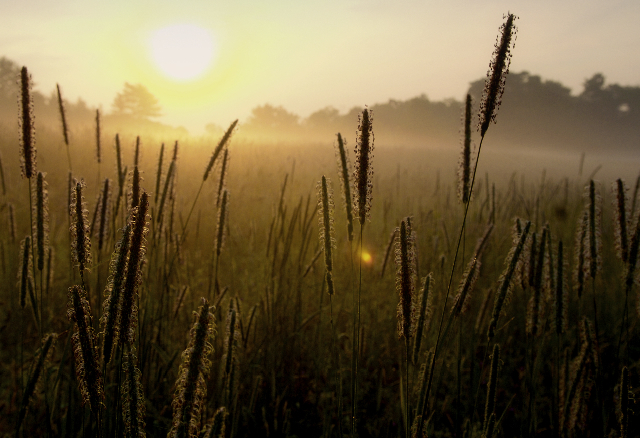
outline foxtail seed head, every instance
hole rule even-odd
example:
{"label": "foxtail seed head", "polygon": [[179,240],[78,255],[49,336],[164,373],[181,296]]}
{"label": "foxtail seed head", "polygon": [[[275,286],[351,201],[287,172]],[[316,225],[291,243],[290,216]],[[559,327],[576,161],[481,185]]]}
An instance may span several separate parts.
{"label": "foxtail seed head", "polygon": [[622,179],[617,179],[613,186],[614,197],[613,201],[615,214],[614,219],[614,226],[616,249],[616,253],[621,260],[626,263],[628,259],[629,245],[629,236],[628,236],[630,225],[629,219],[627,190]]}
{"label": "foxtail seed head", "polygon": [[124,355],[123,360],[125,379],[123,383],[122,399],[123,419],[127,436],[131,437],[142,438],[146,437],[144,416],[146,412],[144,394],[141,379],[141,373],[137,365],[137,360],[135,347],[127,345]]}
{"label": "foxtail seed head", "polygon": [[222,151],[224,147],[228,142],[233,132],[237,125],[238,121],[237,118],[229,127],[223,136],[215,149],[209,162],[205,170],[203,177],[203,182],[206,181],[214,165],[217,158]]}
{"label": "foxtail seed head", "polygon": [[98,239],[98,249],[100,252],[109,234],[110,213],[111,205],[110,201],[111,193],[110,179],[105,178],[102,192],[101,201],[99,205],[99,211],[97,212],[99,220],[99,224],[96,230],[96,236]]}
{"label": "foxtail seed head", "polygon": [[212,342],[215,334],[215,323],[214,316],[209,310],[213,310],[206,299],[202,298],[202,305],[198,312],[194,312],[195,321],[190,333],[190,340],[187,348],[182,355],[183,361],[179,370],[174,397],[172,404],[173,410],[173,416],[172,427],[169,433],[169,437],[185,437],[197,436],[199,432],[200,410],[206,397],[206,380],[208,376],[211,363],[208,357],[213,350]]}
{"label": "foxtail seed head", "polygon": [[122,308],[120,326],[120,334],[126,342],[133,344],[135,340],[135,335],[138,318],[137,297],[138,299],[138,288],[142,281],[141,269],[145,258],[146,248],[146,236],[148,232],[148,214],[149,202],[147,193],[143,190],[140,200],[140,205],[133,210],[135,217],[132,228],[129,259],[127,264],[125,281],[123,285]]}
{"label": "foxtail seed head", "polygon": [[48,333],[41,341],[42,345],[36,360],[34,364],[26,386],[24,390],[22,401],[18,417],[18,423],[17,425],[18,431],[26,415],[29,406],[35,394],[42,379],[47,362],[50,361],[54,351],[58,335],[54,333]]}
{"label": "foxtail seed head", "polygon": [[581,298],[585,283],[585,275],[588,269],[588,266],[585,260],[587,249],[588,214],[586,211],[579,219],[576,231],[574,253],[574,259],[573,280],[574,288],[577,294],[578,298]]}
{"label": "foxtail seed head", "polygon": [[521,256],[531,226],[531,222],[527,221],[525,226],[520,235],[517,244],[512,247],[505,261],[505,268],[499,280],[499,287],[494,302],[494,306],[487,334],[489,340],[493,339],[497,326],[497,322],[503,311],[503,306],[510,300],[514,274],[518,265],[521,260]]}
{"label": "foxtail seed head", "polygon": [[138,166],[136,165],[133,170],[131,174],[131,187],[130,194],[131,204],[130,209],[137,207],[139,202],[140,196],[140,186],[141,178]]}
{"label": "foxtail seed head", "polygon": [[217,194],[216,204],[216,208],[220,207],[222,192],[226,188],[226,184],[228,168],[229,153],[229,149],[227,146],[224,150],[224,153],[222,161],[222,165],[220,171],[220,175]]}
{"label": "foxtail seed head", "polygon": [[220,209],[219,207],[216,229],[216,238],[215,247],[216,257],[219,257],[224,246],[225,240],[226,240],[225,229],[227,225],[229,208],[229,191],[226,189],[224,189],[222,195]]}
{"label": "foxtail seed head", "polygon": [[414,276],[415,270],[415,262],[413,245],[414,241],[408,221],[406,217],[397,231],[396,248],[395,250],[397,270],[396,281],[396,289],[399,294],[399,302],[397,310],[398,322],[397,328],[399,337],[404,336],[407,340],[413,335],[414,304],[413,299],[415,284]]}
{"label": "foxtail seed head", "polygon": [[45,180],[45,174],[42,172],[38,172],[36,183],[36,189],[34,195],[35,200],[34,207],[34,215],[36,220],[33,226],[33,233],[36,237],[37,257],[37,268],[42,272],[44,268],[46,254],[49,246],[49,214],[47,182]]}
{"label": "foxtail seed head", "polygon": [[496,41],[495,48],[492,59],[490,63],[484,90],[480,107],[478,127],[483,138],[491,122],[496,122],[497,111],[500,106],[512,55],[511,50],[516,38],[517,28],[514,23],[517,17],[509,12],[506,17],[506,21],[500,28],[500,34]]}
{"label": "foxtail seed head", "polygon": [[13,204],[9,203],[9,231],[12,244],[16,241],[17,237],[17,233],[15,217],[15,213]]}
{"label": "foxtail seed head", "polygon": [[433,294],[432,292],[434,285],[433,274],[429,272],[429,275],[424,279],[424,283],[420,295],[420,301],[417,307],[420,308],[415,335],[413,355],[412,359],[414,364],[417,364],[421,347],[423,332],[428,332],[431,321],[431,303]]}
{"label": "foxtail seed head", "polygon": [[229,414],[227,409],[223,406],[217,409],[213,417],[205,427],[204,431],[203,438],[225,438],[225,426],[226,420]]}
{"label": "foxtail seed head", "polygon": [[66,119],[66,113],[63,100],[61,96],[61,90],[59,84],[56,84],[58,104],[59,111],[61,119],[63,134],[65,145],[69,146],[69,142],[68,129]]}
{"label": "foxtail seed head", "polygon": [[599,192],[596,188],[596,183],[591,179],[586,194],[587,202],[588,222],[587,241],[587,245],[585,257],[588,268],[587,274],[594,280],[597,273],[601,269],[602,261],[601,256],[602,252],[601,231],[601,208],[600,210],[601,198]]}
{"label": "foxtail seed head", "polygon": [[98,365],[98,353],[96,340],[93,328],[90,306],[84,289],[79,286],[69,288],[68,296],[67,315],[70,321],[74,323],[75,331],[72,337],[74,354],[76,366],[76,375],[83,404],[89,404],[93,413],[97,414],[101,408],[104,393],[101,372]]}
{"label": "foxtail seed head", "polygon": [[238,312],[234,304],[234,300],[231,300],[227,318],[226,332],[224,350],[222,361],[224,365],[224,371],[223,376],[225,380],[224,384],[225,392],[225,404],[231,406],[233,402],[233,398],[236,384],[235,377],[235,370],[237,366],[237,356],[236,352],[238,340],[240,336]]}
{"label": "foxtail seed head", "polygon": [[26,297],[30,283],[33,282],[33,258],[31,252],[31,238],[27,235],[21,243],[20,254],[20,258],[22,261],[21,268],[18,274],[18,285],[20,306],[24,309],[26,305]]}
{"label": "foxtail seed head", "polygon": [[19,139],[22,176],[29,179],[35,175],[36,171],[36,156],[35,135],[34,116],[32,90],[32,79],[26,67],[22,67],[20,78],[20,87],[21,93],[19,102],[20,104],[20,115],[19,119],[20,135]]}
{"label": "foxtail seed head", "polygon": [[458,195],[462,203],[465,204],[469,201],[470,185],[471,148],[471,112],[472,100],[471,96],[467,94],[465,103],[463,144],[458,170]]}
{"label": "foxtail seed head", "polygon": [[103,342],[103,352],[102,356],[104,365],[110,362],[114,346],[118,344],[120,337],[120,317],[122,310],[122,288],[126,274],[127,264],[129,256],[129,249],[132,218],[122,231],[122,236],[116,247],[111,259],[109,267],[109,277],[103,294],[106,298],[103,304],[103,310],[100,322],[104,335]]}
{"label": "foxtail seed head", "polygon": [[348,154],[345,147],[346,141],[344,141],[340,133],[337,134],[336,151],[336,155],[342,190],[342,197],[345,204],[345,208],[347,219],[347,235],[350,242],[353,240],[353,216],[352,209],[353,207],[351,202],[352,196],[352,190],[351,167]]}
{"label": "foxtail seed head", "polygon": [[[636,221],[635,230],[631,238],[627,263],[626,268],[625,292],[628,294],[634,284],[640,284],[640,277],[638,274],[637,266],[640,241],[640,216]],[[638,313],[640,316],[640,300],[637,300],[637,307]]]}
{"label": "foxtail seed head", "polygon": [[95,119],[96,125],[96,158],[98,163],[101,163],[101,134],[100,117],[100,113],[99,109],[96,109],[96,115]]}
{"label": "foxtail seed head", "polygon": [[373,170],[371,160],[373,158],[374,142],[374,138],[372,128],[372,115],[366,106],[359,118],[356,146],[355,147],[356,161],[353,180],[356,186],[354,197],[354,208],[357,217],[362,227],[367,219],[370,218]]}
{"label": "foxtail seed head", "polygon": [[159,195],[162,176],[163,159],[164,155],[165,144],[163,142],[160,149],[158,161],[158,165],[156,177],[156,184],[155,188],[154,201],[157,205]]}
{"label": "foxtail seed head", "polygon": [[72,249],[72,253],[73,259],[79,268],[82,277],[86,268],[88,270],[91,265],[91,253],[90,236],[87,215],[88,213],[84,199],[83,190],[85,186],[84,181],[76,181],[74,190],[72,192],[72,198],[70,207],[71,219]]}
{"label": "foxtail seed head", "polygon": [[481,263],[475,256],[468,264],[458,287],[458,288],[451,311],[451,315],[457,317],[466,311],[470,304],[471,298],[471,294],[479,276],[479,274]]}
{"label": "foxtail seed head", "polygon": [[[334,206],[331,186],[331,182],[323,175],[321,181],[317,182],[318,210],[318,215],[319,237],[321,246],[324,252],[325,272],[332,272],[332,250],[335,246],[333,219],[333,214]],[[332,290],[329,290],[331,295]]]}

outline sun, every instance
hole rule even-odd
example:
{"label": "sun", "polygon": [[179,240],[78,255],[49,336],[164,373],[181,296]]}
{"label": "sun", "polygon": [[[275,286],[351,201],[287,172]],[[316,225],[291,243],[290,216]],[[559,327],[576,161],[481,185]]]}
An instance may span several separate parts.
{"label": "sun", "polygon": [[179,81],[187,81],[196,79],[209,69],[215,56],[215,47],[212,34],[206,29],[192,24],[176,24],[159,29],[152,34],[150,42],[152,57],[158,67],[166,76]]}

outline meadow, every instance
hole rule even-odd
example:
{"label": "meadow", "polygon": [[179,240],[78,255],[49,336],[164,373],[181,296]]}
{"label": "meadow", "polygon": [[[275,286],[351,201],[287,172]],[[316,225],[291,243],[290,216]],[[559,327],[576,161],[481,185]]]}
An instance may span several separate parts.
{"label": "meadow", "polygon": [[[637,163],[600,170],[593,158],[491,150],[491,126],[475,173],[473,149],[465,168],[476,176],[470,200],[462,203],[456,171],[465,174],[464,147],[433,149],[374,145],[362,135],[377,126],[365,108],[350,133],[341,133],[355,171],[345,172],[353,197],[353,238],[349,238],[342,169],[338,137],[307,145],[263,145],[240,137],[242,126],[233,123],[221,138],[164,138],[148,133],[137,138],[102,125],[97,145],[95,127],[70,127],[67,144],[61,127],[37,127],[31,149],[25,133],[8,126],[0,133],[2,192],[0,203],[2,288],[0,294],[0,431],[3,436],[184,436],[269,437],[522,436],[637,436],[633,408],[640,353],[637,330],[639,312],[637,259],[640,240]],[[370,164],[363,163],[363,148],[370,148]]]}

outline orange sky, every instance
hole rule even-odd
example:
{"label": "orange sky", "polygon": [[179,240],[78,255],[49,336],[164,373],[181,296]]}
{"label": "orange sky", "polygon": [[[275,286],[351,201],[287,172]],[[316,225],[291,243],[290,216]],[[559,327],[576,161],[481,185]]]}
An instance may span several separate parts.
{"label": "orange sky", "polygon": [[[511,68],[515,71],[527,70],[548,79],[557,80],[579,92],[583,80],[601,71],[609,82],[640,86],[640,34],[637,30],[640,3],[632,1],[451,1],[447,2],[400,0],[394,2],[381,0],[304,2],[300,1],[144,1],[24,0],[3,2],[0,11],[4,21],[0,29],[0,54],[30,68],[38,89],[48,96],[58,81],[69,101],[81,97],[89,104],[110,112],[114,95],[122,89],[124,82],[145,84],[163,106],[163,122],[187,127],[192,133],[201,133],[208,122],[226,126],[235,118],[246,119],[253,107],[266,103],[280,105],[304,117],[314,111],[330,105],[344,112],[352,107],[427,94],[432,101],[452,97],[461,100],[470,82],[485,75],[503,14],[510,11],[519,16],[519,30]],[[216,54],[208,70],[193,81],[177,81],[165,75],[152,59],[150,38],[157,29],[176,24],[191,24],[207,30],[213,37]]]}

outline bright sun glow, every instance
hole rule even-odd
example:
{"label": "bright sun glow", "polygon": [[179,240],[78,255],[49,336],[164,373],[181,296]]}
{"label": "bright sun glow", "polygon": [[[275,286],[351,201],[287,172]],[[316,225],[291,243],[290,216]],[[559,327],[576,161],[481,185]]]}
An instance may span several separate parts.
{"label": "bright sun glow", "polygon": [[212,35],[208,30],[191,24],[176,24],[158,30],[151,36],[151,50],[153,58],[157,65],[164,74],[179,81],[187,81],[197,78],[209,68],[215,55],[215,49]]}

